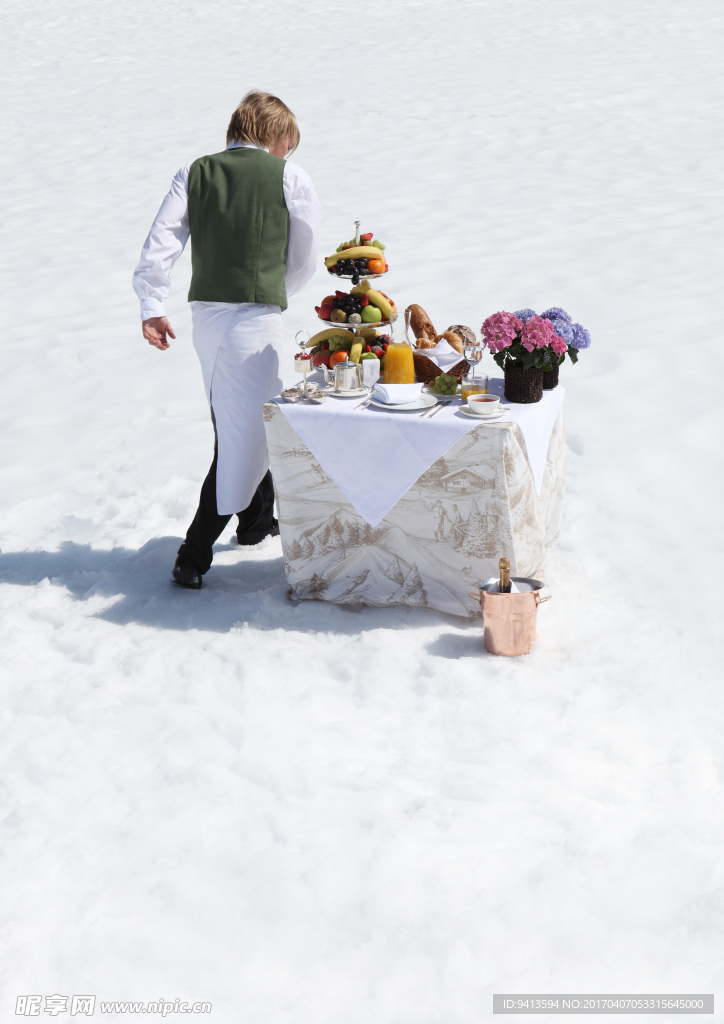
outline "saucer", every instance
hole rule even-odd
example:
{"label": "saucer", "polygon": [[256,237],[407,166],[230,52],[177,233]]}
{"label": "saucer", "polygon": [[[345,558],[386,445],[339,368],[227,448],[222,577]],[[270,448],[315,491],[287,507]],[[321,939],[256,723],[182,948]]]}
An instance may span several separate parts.
{"label": "saucer", "polygon": [[482,415],[472,412],[466,403],[459,407],[459,411],[480,421],[485,422],[497,420],[510,411],[510,407],[500,405],[500,411],[493,414]]}
{"label": "saucer", "polygon": [[293,403],[297,403],[305,400],[316,404],[320,404],[326,400],[327,396],[326,392],[317,385],[308,385],[307,393],[305,394],[301,385],[285,389],[280,392],[281,398],[286,402]]}

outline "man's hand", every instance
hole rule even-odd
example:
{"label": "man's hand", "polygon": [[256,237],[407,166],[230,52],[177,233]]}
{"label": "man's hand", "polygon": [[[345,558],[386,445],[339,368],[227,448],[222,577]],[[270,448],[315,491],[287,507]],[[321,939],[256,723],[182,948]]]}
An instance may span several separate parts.
{"label": "man's hand", "polygon": [[177,338],[167,318],[165,317],[152,317],[142,322],[142,330],[144,338],[148,341],[148,343],[162,351],[167,349],[171,346],[167,340],[167,335],[173,339]]}

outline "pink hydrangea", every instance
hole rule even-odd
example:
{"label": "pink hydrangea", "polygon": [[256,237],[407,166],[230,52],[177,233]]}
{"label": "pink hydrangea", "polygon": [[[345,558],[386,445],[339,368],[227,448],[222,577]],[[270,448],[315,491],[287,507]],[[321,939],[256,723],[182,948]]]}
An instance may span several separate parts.
{"label": "pink hydrangea", "polygon": [[558,337],[551,322],[536,315],[530,318],[523,326],[522,330],[521,343],[528,352],[532,352],[535,348],[542,349],[550,345],[557,354],[561,354],[556,347],[562,343],[564,352],[566,348],[565,342]]}
{"label": "pink hydrangea", "polygon": [[556,334],[555,339],[551,344],[554,352],[558,357],[566,353],[567,349],[567,344],[565,340]]}
{"label": "pink hydrangea", "polygon": [[517,338],[524,326],[522,321],[513,314],[506,312],[497,312],[486,319],[483,324],[482,329],[483,340],[492,353],[500,352],[512,345]]}

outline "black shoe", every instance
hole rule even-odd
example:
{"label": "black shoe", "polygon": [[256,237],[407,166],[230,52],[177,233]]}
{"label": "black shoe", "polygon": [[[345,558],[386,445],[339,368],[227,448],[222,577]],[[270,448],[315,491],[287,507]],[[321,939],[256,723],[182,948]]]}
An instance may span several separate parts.
{"label": "black shoe", "polygon": [[176,585],[186,588],[193,589],[200,589],[202,585],[202,576],[197,566],[188,558],[180,554],[176,560],[172,573],[173,580]]}
{"label": "black shoe", "polygon": [[272,524],[270,528],[263,532],[250,534],[237,531],[237,541],[240,546],[250,546],[258,544],[268,537],[274,537],[279,536],[279,525],[277,519],[272,519]]}

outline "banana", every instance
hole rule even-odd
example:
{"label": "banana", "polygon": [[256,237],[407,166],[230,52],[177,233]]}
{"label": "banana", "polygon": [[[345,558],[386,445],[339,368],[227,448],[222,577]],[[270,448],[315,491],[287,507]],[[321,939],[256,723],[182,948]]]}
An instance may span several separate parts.
{"label": "banana", "polygon": [[363,346],[361,342],[355,341],[352,345],[349,358],[352,362],[356,363],[360,363],[361,359],[362,350]]}
{"label": "banana", "polygon": [[341,324],[338,328],[327,328],[314,335],[310,340],[307,347],[318,346],[324,341],[336,336],[340,336],[351,342],[355,339],[351,331],[345,330]]}
{"label": "banana", "polygon": [[355,286],[350,290],[350,294],[362,295],[370,291],[371,287],[369,280],[365,279]]}
{"label": "banana", "polygon": [[394,303],[383,295],[379,291],[370,288],[367,292],[368,299],[370,303],[380,309],[385,319],[389,319],[390,313],[395,311],[395,307]]}
{"label": "banana", "polygon": [[382,251],[372,246],[363,245],[354,247],[337,252],[331,256],[326,258],[324,262],[327,267],[335,266],[339,259],[359,259],[365,257],[371,259],[381,259],[384,264],[385,260]]}

